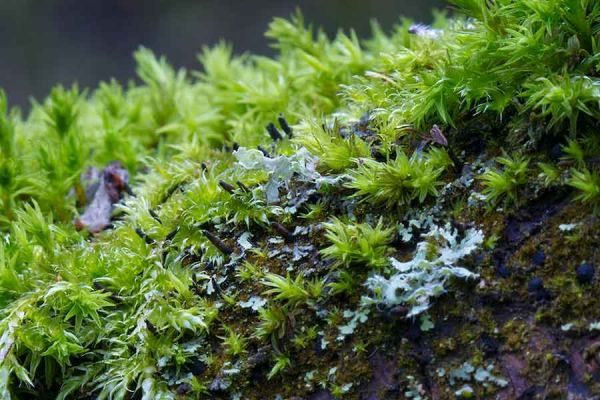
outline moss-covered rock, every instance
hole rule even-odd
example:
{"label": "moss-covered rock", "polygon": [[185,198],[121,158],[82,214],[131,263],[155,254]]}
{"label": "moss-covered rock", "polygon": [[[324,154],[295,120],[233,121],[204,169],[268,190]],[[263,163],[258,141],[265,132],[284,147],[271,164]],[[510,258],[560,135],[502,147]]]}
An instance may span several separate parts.
{"label": "moss-covered rock", "polygon": [[277,57],[235,56],[226,44],[202,51],[200,72],[177,71],[144,48],[136,53],[140,83],[104,83],[92,91],[58,87],[25,118],[0,95],[0,392],[2,398],[111,398],[322,399],[589,398],[600,395],[598,245],[600,234],[599,122],[600,110],[600,3],[590,0],[459,0],[456,16],[438,15],[432,27],[404,22],[388,35],[374,25],[372,38],[361,41],[351,32],[331,39],[305,25],[301,17],[274,20],[266,33],[279,51]]}

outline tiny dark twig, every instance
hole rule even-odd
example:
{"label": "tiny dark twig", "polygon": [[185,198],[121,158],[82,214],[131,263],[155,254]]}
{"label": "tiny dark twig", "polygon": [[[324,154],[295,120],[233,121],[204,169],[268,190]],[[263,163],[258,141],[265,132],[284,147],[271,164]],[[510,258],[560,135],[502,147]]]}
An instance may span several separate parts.
{"label": "tiny dark twig", "polygon": [[144,232],[139,228],[136,228],[135,231],[138,236],[144,240],[146,244],[151,245],[155,243],[155,240],[153,239]]}
{"label": "tiny dark twig", "polygon": [[274,141],[282,140],[284,138],[283,137],[280,132],[275,126],[273,123],[269,123],[266,127],[267,131],[271,137]]}
{"label": "tiny dark twig", "polygon": [[211,275],[210,279],[216,294],[219,295],[220,295],[222,291],[220,286],[213,275],[212,277]]}
{"label": "tiny dark twig", "polygon": [[266,157],[269,158],[271,157],[268,151],[263,148],[263,147],[259,145],[258,147],[257,145],[257,149]]}
{"label": "tiny dark twig", "polygon": [[160,203],[162,204],[168,201],[171,197],[177,190],[182,188],[185,183],[186,182],[177,182],[171,186],[165,194]]}
{"label": "tiny dark twig", "polygon": [[203,294],[201,290],[201,287],[197,279],[195,274],[193,274],[192,277],[192,288],[195,293],[200,296]]}
{"label": "tiny dark twig", "polygon": [[206,220],[208,221],[201,222],[196,224],[195,226],[200,229],[208,229],[214,226],[213,225],[210,221],[211,220]]}
{"label": "tiny dark twig", "polygon": [[271,227],[280,235],[287,241],[292,241],[294,236],[292,232],[291,232],[285,227],[281,224],[275,221],[271,221]]}
{"label": "tiny dark twig", "polygon": [[119,296],[115,294],[110,290],[100,283],[101,282],[94,281],[93,284],[94,289],[101,292],[109,294],[109,298],[113,300],[114,302],[118,303],[122,302],[123,299]]}
{"label": "tiny dark twig", "polygon": [[278,122],[281,128],[288,137],[291,138],[293,137],[293,132],[291,128],[285,118],[281,115],[278,118]]}
{"label": "tiny dark twig", "polygon": [[168,258],[169,253],[169,249],[167,248],[163,250],[161,254],[161,266],[162,268],[166,268],[167,256]]}
{"label": "tiny dark twig", "polygon": [[136,196],[129,184],[126,182],[124,182],[123,187],[124,191],[129,195],[133,197],[137,197]]}
{"label": "tiny dark twig", "polygon": [[148,330],[152,335],[157,336],[158,332],[157,328],[148,320],[146,318],[145,323]]}
{"label": "tiny dark twig", "polygon": [[169,242],[173,240],[173,239],[179,231],[179,229],[181,228],[177,227],[167,234],[164,240]]}
{"label": "tiny dark twig", "polygon": [[154,219],[160,224],[162,224],[162,222],[158,215],[154,210],[150,209],[149,208],[149,213],[153,218]]}
{"label": "tiny dark twig", "polygon": [[236,182],[238,186],[243,192],[248,193],[250,192],[250,189],[244,184],[240,181],[239,180]]}
{"label": "tiny dark twig", "polygon": [[235,188],[234,186],[222,180],[219,180],[219,186],[231,194],[234,194]]}
{"label": "tiny dark twig", "polygon": [[203,228],[202,232],[212,244],[216,247],[224,254],[228,256],[232,254],[233,250],[228,246],[220,239],[215,235],[209,231]]}
{"label": "tiny dark twig", "polygon": [[189,247],[185,248],[183,254],[181,255],[181,259],[182,265],[186,266],[192,263],[200,261],[201,259],[202,253],[198,254],[194,253]]}

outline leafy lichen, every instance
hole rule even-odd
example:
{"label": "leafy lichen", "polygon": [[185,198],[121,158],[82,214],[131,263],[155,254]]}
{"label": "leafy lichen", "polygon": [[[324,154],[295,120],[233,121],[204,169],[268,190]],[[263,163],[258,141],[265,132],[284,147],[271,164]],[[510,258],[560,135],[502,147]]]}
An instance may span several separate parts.
{"label": "leafy lichen", "polygon": [[[403,21],[388,35],[376,25],[367,41],[340,31],[333,39],[305,24],[301,16],[273,20],[266,35],[279,53],[273,58],[251,55],[236,56],[225,43],[202,50],[200,72],[177,70],[145,48],[135,53],[139,81],[124,88],[112,80],[90,91],[58,86],[26,116],[10,108],[3,92],[0,97],[0,396],[5,399],[38,397],[119,399],[132,398],[157,399],[214,397],[254,399],[331,394],[340,398],[519,397],[528,394],[589,397],[599,392],[595,331],[600,315],[597,278],[582,284],[574,269],[583,263],[598,264],[600,143],[597,128],[600,111],[599,70],[600,3],[590,0],[456,0],[457,16],[438,13],[432,28]],[[99,193],[89,178],[116,160],[129,178],[119,183],[100,228],[82,229],[92,202],[88,193]],[[435,370],[454,371],[459,366],[470,372],[453,384]]]}
{"label": "leafy lichen", "polygon": [[375,295],[368,301],[380,301],[390,306],[399,305],[409,306],[408,317],[419,315],[429,309],[431,299],[442,295],[446,290],[447,281],[452,278],[469,279],[477,278],[478,275],[462,267],[456,266],[457,262],[477,249],[483,241],[483,236],[480,230],[468,230],[463,239],[457,242],[457,232],[451,230],[449,226],[442,228],[434,225],[429,232],[422,235],[429,240],[418,243],[416,252],[413,258],[406,262],[400,262],[392,257],[391,261],[392,271],[389,277],[376,274],[368,279],[367,286]]}

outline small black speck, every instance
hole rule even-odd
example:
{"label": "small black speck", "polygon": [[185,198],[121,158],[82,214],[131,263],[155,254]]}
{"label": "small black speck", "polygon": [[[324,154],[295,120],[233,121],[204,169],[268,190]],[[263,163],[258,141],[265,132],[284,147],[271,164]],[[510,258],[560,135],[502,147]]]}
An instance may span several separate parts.
{"label": "small black speck", "polygon": [[591,283],[594,277],[595,271],[593,266],[587,263],[583,263],[576,268],[576,275],[577,281],[581,284],[587,284]]}
{"label": "small black speck", "polygon": [[286,119],[281,115],[278,117],[278,121],[280,126],[286,135],[290,138],[294,135],[293,134],[292,130],[289,125]]}
{"label": "small black speck", "polygon": [[150,209],[149,208],[149,213],[152,217],[154,219],[160,224],[162,224],[162,222],[158,215],[154,210]]}
{"label": "small black speck", "polygon": [[205,263],[205,267],[207,271],[214,271],[217,267],[216,263],[212,261],[208,261]]}
{"label": "small black speck", "polygon": [[394,318],[405,318],[409,311],[410,311],[407,307],[403,306],[395,306],[389,309],[389,315]]}
{"label": "small black speck", "polygon": [[271,226],[275,232],[283,237],[287,242],[293,241],[294,237],[294,235],[285,227],[281,224],[275,221],[271,221]]}
{"label": "small black speck", "polygon": [[544,287],[542,279],[538,277],[534,277],[529,281],[528,286],[528,291],[533,295],[534,295],[536,300],[548,300],[552,298],[551,293]]}
{"label": "small black speck", "polygon": [[554,161],[558,161],[560,158],[564,156],[564,152],[562,151],[562,147],[560,144],[556,144],[550,149],[549,154],[550,158]]}
{"label": "small black speck", "polygon": [[266,128],[271,138],[275,141],[281,140],[284,138],[283,137],[280,132],[275,126],[273,123],[269,123]]}
{"label": "small black speck", "polygon": [[243,192],[248,193],[250,192],[249,188],[244,184],[240,181],[238,179],[237,184],[238,186]]}
{"label": "small black speck", "polygon": [[124,191],[129,195],[133,197],[136,197],[135,193],[133,191],[129,185],[129,184],[125,182],[124,185]]}
{"label": "small black speck", "polygon": [[484,352],[487,356],[491,356],[496,354],[498,352],[499,344],[498,340],[491,336],[484,333],[481,337],[481,347]]}
{"label": "small black speck", "polygon": [[153,239],[144,232],[139,228],[136,228],[135,231],[138,236],[144,240],[146,244],[151,245],[155,243],[155,240]]}
{"label": "small black speck", "polygon": [[261,146],[259,146],[261,145],[257,146],[257,148],[265,157],[270,158],[270,154]]}
{"label": "small black speck", "polygon": [[222,180],[219,180],[219,183],[220,187],[231,194],[234,194],[235,188],[234,186]]}
{"label": "small black speck", "polygon": [[535,293],[545,289],[544,288],[544,287],[542,279],[538,277],[534,277],[529,281],[528,286],[528,291],[531,293]]}
{"label": "small black speck", "polygon": [[176,390],[177,394],[182,395],[184,395],[188,393],[192,390],[192,386],[188,383],[183,383],[179,385]]}
{"label": "small black speck", "polygon": [[315,354],[317,357],[321,357],[325,355],[327,351],[322,347],[322,342],[324,338],[323,334],[318,334],[314,344],[314,350]]}
{"label": "small black speck", "polygon": [[496,268],[497,275],[503,278],[507,278],[510,277],[511,273],[511,271],[504,263],[500,263]]}
{"label": "small black speck", "polygon": [[170,242],[176,235],[179,231],[179,227],[177,227],[174,229],[166,235],[165,240]]}
{"label": "small black speck", "polygon": [[104,231],[110,230],[114,228],[114,224],[111,223],[106,225],[101,229]]}
{"label": "small black speck", "polygon": [[207,364],[203,361],[201,359],[197,358],[197,359],[193,360],[188,366],[189,371],[195,376],[199,376],[203,374],[207,369]]}
{"label": "small black speck", "polygon": [[418,319],[410,320],[410,324],[408,329],[405,334],[407,339],[413,342],[417,341],[421,338],[423,333],[420,328],[420,323]]}
{"label": "small black speck", "polygon": [[225,255],[229,256],[233,253],[233,249],[232,249],[228,246],[220,239],[215,235],[209,231],[203,228],[202,232],[207,239],[220,251]]}
{"label": "small black speck", "polygon": [[158,334],[158,330],[157,329],[150,321],[146,320],[145,321],[145,322],[147,329],[151,334],[155,336]]}
{"label": "small black speck", "polygon": [[534,265],[539,266],[543,266],[545,262],[546,258],[545,252],[542,250],[538,250],[533,254],[532,259],[531,259]]}

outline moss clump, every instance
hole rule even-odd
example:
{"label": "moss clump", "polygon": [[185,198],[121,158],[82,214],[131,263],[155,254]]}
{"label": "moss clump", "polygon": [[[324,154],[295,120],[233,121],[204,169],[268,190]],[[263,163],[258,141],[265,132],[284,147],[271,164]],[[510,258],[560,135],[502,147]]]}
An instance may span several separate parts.
{"label": "moss clump", "polygon": [[[7,398],[262,398],[322,395],[340,398],[443,398],[566,394],[583,398],[597,394],[599,373],[593,354],[599,312],[596,278],[584,286],[576,281],[574,268],[584,262],[598,266],[600,138],[597,131],[600,114],[600,2],[582,0],[459,0],[455,17],[438,16],[432,28],[403,22],[387,35],[374,25],[372,38],[361,41],[352,33],[339,33],[333,39],[305,24],[301,16],[273,21],[266,35],[278,50],[277,57],[235,56],[224,43],[201,53],[201,72],[178,71],[145,48],[135,53],[141,83],[103,83],[93,91],[58,87],[25,118],[0,95],[0,397]],[[529,294],[526,283],[536,276],[544,282],[545,296]],[[531,263],[531,255],[543,248],[544,263]]]}

